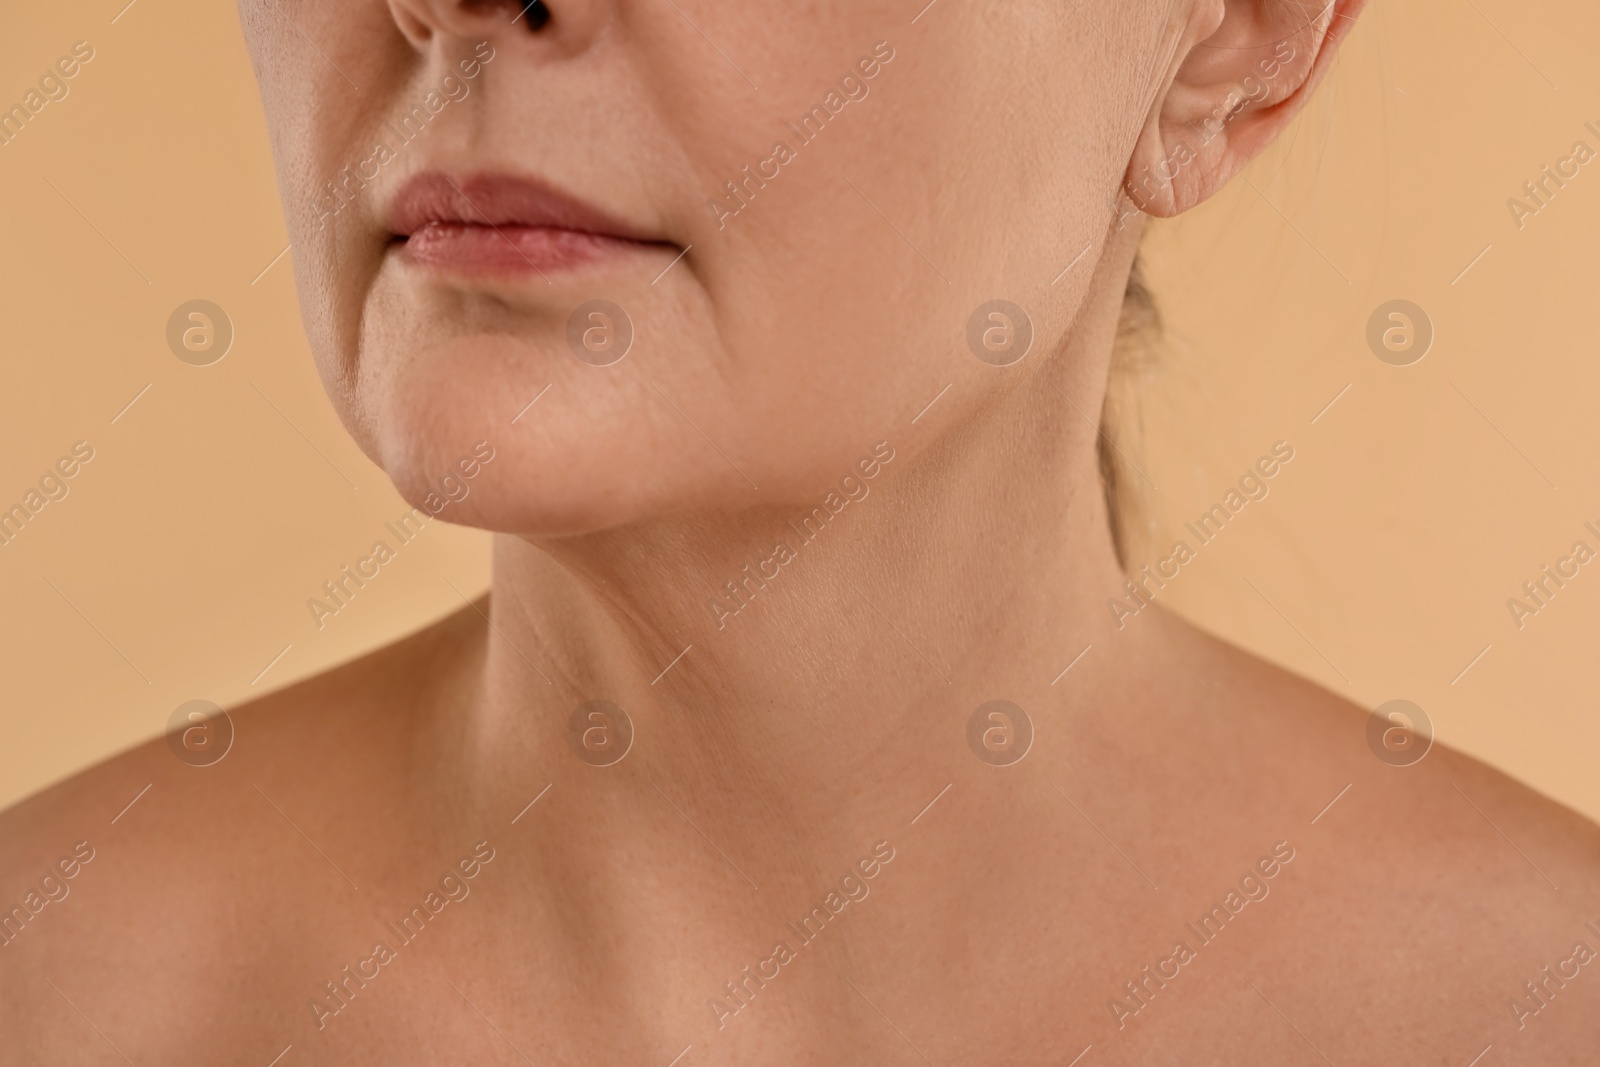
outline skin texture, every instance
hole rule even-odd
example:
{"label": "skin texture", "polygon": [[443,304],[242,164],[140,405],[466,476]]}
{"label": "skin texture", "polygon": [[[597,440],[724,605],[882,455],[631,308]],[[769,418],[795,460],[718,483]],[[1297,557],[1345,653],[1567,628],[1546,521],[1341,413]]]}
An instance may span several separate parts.
{"label": "skin texture", "polygon": [[[560,2],[536,35],[504,4],[245,1],[240,7],[272,132],[307,328],[329,393],[356,439],[415,504],[481,439],[496,453],[440,517],[498,531],[492,596],[398,645],[232,712],[234,745],[218,764],[190,767],[162,740],[103,764],[0,815],[0,906],[11,907],[82,840],[95,854],[0,952],[0,1064],[134,1062],[290,1063],[656,1063],[910,1064],[1467,1063],[1586,1064],[1600,1035],[1600,960],[1533,1001],[1522,987],[1599,937],[1600,831],[1443,745],[1402,769],[1367,748],[1368,713],[1148,608],[1119,629],[1104,606],[1122,591],[1087,413],[1099,410],[1142,209],[1170,216],[1208,197],[1281,130],[1322,76],[1360,7],[1179,1],[915,5]],[[436,168],[538,175],[654,241],[550,276],[471,278],[417,269],[394,255],[383,213],[407,177]],[[881,41],[894,49],[869,86],[731,219],[705,205]],[[348,206],[318,224],[320,190],[483,41],[495,57]],[[625,360],[601,369],[572,358],[564,331],[572,307],[597,297],[627,308],[637,339]],[[976,358],[964,339],[971,310],[999,295],[1027,308],[1036,336],[1027,358],[1001,369]],[[968,717],[994,698],[1026,708],[1037,733],[1022,762],[991,767],[967,747]],[[594,767],[568,745],[573,709],[600,698],[627,709],[635,738],[620,763]],[[1294,57],[1166,179],[1148,181],[1285,41]],[[782,539],[795,553],[736,613],[706,604]],[[1274,855],[1275,869],[1209,944],[1187,928]],[[476,855],[476,871],[409,944],[390,927]],[[809,945],[790,927],[873,856],[877,866]],[[383,941],[396,957],[335,1001],[325,988]],[[739,1010],[725,985],[761,968],[781,940],[792,953]],[[1196,953],[1173,978],[1128,992],[1181,941]],[[847,499],[811,540],[791,525],[832,493]]]}

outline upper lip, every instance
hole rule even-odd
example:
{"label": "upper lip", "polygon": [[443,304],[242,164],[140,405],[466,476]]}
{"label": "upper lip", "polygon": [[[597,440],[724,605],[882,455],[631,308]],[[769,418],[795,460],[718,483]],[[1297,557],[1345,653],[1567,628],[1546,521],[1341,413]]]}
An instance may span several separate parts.
{"label": "upper lip", "polygon": [[417,174],[403,184],[389,205],[387,224],[392,233],[405,238],[432,225],[485,225],[493,227],[542,227],[645,242],[661,240],[538,179],[505,174],[473,174],[454,176],[436,171]]}

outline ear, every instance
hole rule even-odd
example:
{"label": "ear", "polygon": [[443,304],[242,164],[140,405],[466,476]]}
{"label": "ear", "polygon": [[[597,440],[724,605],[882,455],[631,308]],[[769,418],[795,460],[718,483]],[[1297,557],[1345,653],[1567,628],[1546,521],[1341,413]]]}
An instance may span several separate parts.
{"label": "ear", "polygon": [[1174,217],[1210,197],[1285,129],[1328,70],[1338,46],[1367,0],[1194,0],[1188,25],[1169,66],[1168,84],[1155,101],[1137,141],[1124,178],[1124,190],[1141,212],[1160,217]]}

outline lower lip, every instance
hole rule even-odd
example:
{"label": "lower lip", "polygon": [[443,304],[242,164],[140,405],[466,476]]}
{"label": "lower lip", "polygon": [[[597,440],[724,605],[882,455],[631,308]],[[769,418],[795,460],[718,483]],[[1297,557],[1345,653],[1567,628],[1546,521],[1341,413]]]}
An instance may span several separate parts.
{"label": "lower lip", "polygon": [[487,275],[542,274],[568,270],[656,247],[649,243],[552,227],[511,225],[493,226],[457,223],[433,223],[406,238],[401,254],[419,265],[461,273]]}

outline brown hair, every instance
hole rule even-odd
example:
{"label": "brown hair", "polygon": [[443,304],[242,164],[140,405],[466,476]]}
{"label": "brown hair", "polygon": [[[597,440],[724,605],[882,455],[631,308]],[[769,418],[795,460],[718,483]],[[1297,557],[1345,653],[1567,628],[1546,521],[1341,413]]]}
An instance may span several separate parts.
{"label": "brown hair", "polygon": [[1138,497],[1130,483],[1131,470],[1118,439],[1127,435],[1130,428],[1138,435],[1138,382],[1155,360],[1156,342],[1162,332],[1162,321],[1153,296],[1144,279],[1140,260],[1136,255],[1129,277],[1120,314],[1097,440],[1097,457],[1107,508],[1113,546],[1119,563],[1126,568],[1130,525],[1138,514]]}

